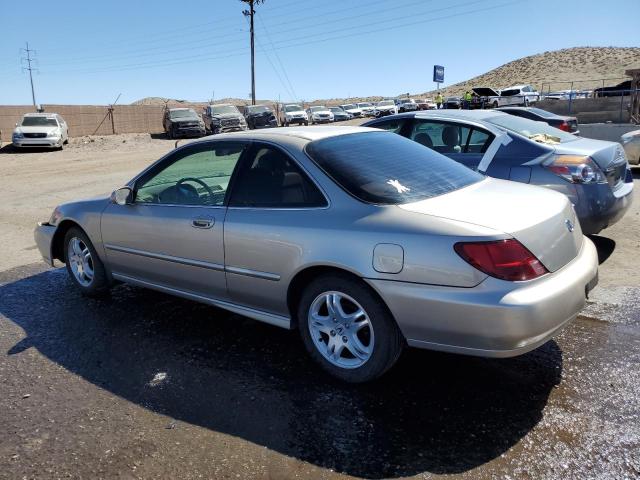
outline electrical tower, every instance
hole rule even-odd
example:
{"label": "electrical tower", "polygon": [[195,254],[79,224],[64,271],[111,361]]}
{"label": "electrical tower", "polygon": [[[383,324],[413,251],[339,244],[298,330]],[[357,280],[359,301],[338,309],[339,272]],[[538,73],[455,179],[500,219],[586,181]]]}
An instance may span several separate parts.
{"label": "electrical tower", "polygon": [[32,97],[33,106],[36,107],[36,103],[34,87],[32,73],[34,69],[32,66],[32,62],[34,62],[34,58],[32,58],[32,54],[36,53],[35,51],[29,48],[28,42],[26,42],[26,48],[23,50],[27,57],[22,57],[23,64],[26,61],[26,67],[23,67],[23,71],[28,71],[29,73]]}

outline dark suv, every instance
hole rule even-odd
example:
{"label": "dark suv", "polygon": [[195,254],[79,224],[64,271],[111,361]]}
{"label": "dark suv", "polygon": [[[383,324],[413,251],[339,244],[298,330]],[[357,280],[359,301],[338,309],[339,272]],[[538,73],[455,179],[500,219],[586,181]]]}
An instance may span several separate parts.
{"label": "dark suv", "polygon": [[215,134],[220,133],[236,131],[243,131],[248,129],[246,121],[236,106],[229,104],[217,104],[215,105],[209,105],[204,108],[203,118],[207,132]]}
{"label": "dark suv", "polygon": [[200,137],[206,135],[204,123],[193,109],[189,108],[175,108],[165,110],[163,121],[164,131],[169,138],[190,137]]}
{"label": "dark suv", "polygon": [[278,127],[278,122],[272,109],[265,105],[250,105],[243,108],[243,113],[249,129],[267,128],[274,127]]}

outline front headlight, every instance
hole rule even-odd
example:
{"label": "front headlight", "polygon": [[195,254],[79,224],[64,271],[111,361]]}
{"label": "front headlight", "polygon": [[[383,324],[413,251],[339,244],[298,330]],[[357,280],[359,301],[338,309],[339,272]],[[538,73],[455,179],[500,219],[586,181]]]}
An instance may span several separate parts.
{"label": "front headlight", "polygon": [[553,173],[561,177],[571,183],[581,184],[607,183],[605,175],[595,162],[589,156],[573,155],[555,155],[553,161],[545,167]]}
{"label": "front headlight", "polygon": [[62,216],[62,213],[58,206],[56,207],[53,212],[50,218],[48,223],[53,226],[56,226]]}
{"label": "front headlight", "polygon": [[23,133],[20,131],[14,131],[13,134],[13,138],[17,139],[22,138],[23,138]]}
{"label": "front headlight", "polygon": [[49,132],[48,131],[47,137],[51,138],[54,137],[59,137],[60,135],[60,131],[56,129],[57,130],[53,130]]}
{"label": "front headlight", "polygon": [[217,118],[212,118],[211,121],[212,125],[219,125],[221,124],[221,120]]}

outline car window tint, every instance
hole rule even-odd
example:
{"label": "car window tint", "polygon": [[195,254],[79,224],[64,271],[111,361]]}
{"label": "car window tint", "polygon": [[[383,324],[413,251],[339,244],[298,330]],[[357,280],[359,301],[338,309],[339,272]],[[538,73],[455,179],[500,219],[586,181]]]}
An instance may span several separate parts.
{"label": "car window tint", "polygon": [[230,200],[229,205],[239,207],[268,208],[310,208],[327,206],[326,200],[318,188],[287,154],[276,148],[269,146],[256,146],[251,154],[243,163],[236,178]]}
{"label": "car window tint", "polygon": [[217,144],[206,143],[198,144],[179,150],[168,160],[169,164],[145,178],[137,188],[135,202],[142,203],[218,206],[223,204],[228,185],[234,169],[245,147],[243,144],[221,142]]}
{"label": "car window tint", "polygon": [[494,136],[488,132],[475,128],[474,127],[471,131],[464,149],[464,153],[484,153],[493,139]]}
{"label": "car window tint", "polygon": [[405,119],[394,119],[392,120],[387,120],[376,123],[372,127],[388,131],[395,133],[399,133],[405,123]]}
{"label": "car window tint", "polygon": [[339,135],[311,142],[306,146],[306,151],[316,164],[326,172],[335,182],[352,195],[365,202],[379,204],[403,204],[421,200],[444,194],[464,187],[482,180],[483,176],[452,160],[399,135],[376,131]]}
{"label": "car window tint", "polygon": [[454,123],[429,121],[416,119],[411,133],[409,138],[438,152],[446,154],[451,153],[464,153],[465,146],[469,135],[470,129],[465,126]]}

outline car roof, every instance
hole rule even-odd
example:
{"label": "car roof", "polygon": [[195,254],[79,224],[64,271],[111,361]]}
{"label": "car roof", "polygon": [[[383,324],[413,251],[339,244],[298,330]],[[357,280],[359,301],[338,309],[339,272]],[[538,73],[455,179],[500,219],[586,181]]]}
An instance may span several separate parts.
{"label": "car roof", "polygon": [[250,130],[238,132],[225,133],[207,137],[203,137],[203,140],[213,140],[219,138],[238,138],[247,137],[265,140],[272,140],[276,141],[280,138],[286,138],[291,137],[311,141],[354,133],[377,132],[381,130],[367,127],[351,126],[309,126],[305,127],[292,127],[255,131],[257,130]]}
{"label": "car roof", "polygon": [[506,113],[491,109],[487,110],[460,110],[446,109],[444,110],[437,110],[416,112],[411,115],[421,118],[431,118],[435,117],[440,118],[464,119],[476,121],[482,120],[499,115],[509,115]]}

